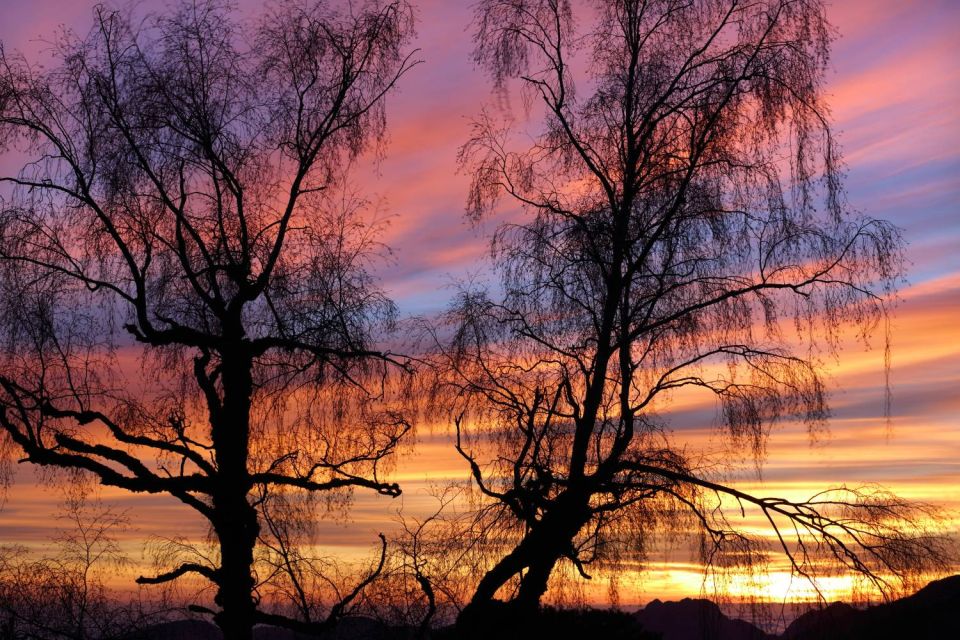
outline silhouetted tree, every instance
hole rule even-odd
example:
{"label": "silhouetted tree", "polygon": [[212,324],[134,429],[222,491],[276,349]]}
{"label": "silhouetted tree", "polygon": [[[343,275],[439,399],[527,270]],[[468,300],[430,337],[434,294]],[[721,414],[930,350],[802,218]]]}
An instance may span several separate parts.
{"label": "silhouetted tree", "polygon": [[398,513],[399,529],[390,541],[391,554],[388,558],[388,566],[383,575],[366,593],[371,615],[390,624],[415,630],[414,637],[420,638],[433,637],[436,630],[451,625],[468,600],[477,565],[484,555],[477,550],[485,538],[472,528],[474,516],[465,505],[463,489],[449,486],[432,491],[437,506],[421,518]]}
{"label": "silhouetted tree", "polygon": [[727,521],[725,511],[757,508],[798,574],[817,574],[827,559],[871,577],[879,586],[942,559],[942,539],[923,535],[924,510],[877,490],[840,488],[799,501],[753,495],[725,482],[717,471],[736,461],[674,439],[661,416],[672,392],[692,387],[717,397],[723,432],[760,464],[771,424],[781,417],[804,419],[814,433],[829,416],[817,355],[836,350],[844,325],[868,333],[886,313],[886,298],[901,273],[901,237],[889,223],[852,214],[842,195],[840,156],[821,95],[831,32],[820,0],[604,0],[581,5],[564,0],[480,0],[475,13],[475,61],[489,72],[502,99],[517,82],[528,110],[543,126],[516,136],[506,111],[484,111],[462,151],[463,166],[474,174],[467,210],[473,220],[488,216],[503,198],[521,207],[525,218],[501,224],[493,239],[493,255],[501,276],[500,295],[467,286],[449,316],[455,335],[443,354],[456,402],[457,449],[470,465],[472,479],[488,502],[488,549],[500,549],[460,619],[481,620],[501,592],[518,612],[536,608],[559,561],[567,560],[587,579],[589,566],[637,555],[657,529],[702,531],[705,560],[725,567],[762,561],[769,549]]}
{"label": "silhouetted tree", "polygon": [[0,207],[3,351],[0,360],[0,423],[4,450],[37,465],[84,470],[109,486],[176,497],[209,521],[220,555],[211,563],[187,562],[140,582],[159,583],[196,573],[216,585],[216,621],[228,638],[249,638],[256,621],[285,622],[257,611],[255,549],[261,529],[257,506],[274,488],[342,496],[356,486],[394,497],[401,489],[380,477],[381,466],[410,427],[390,395],[390,372],[406,366],[376,345],[394,321],[394,308],[372,281],[371,264],[384,253],[361,202],[344,195],[348,167],[357,156],[378,145],[386,129],[384,98],[415,62],[407,50],[413,27],[412,9],[404,0],[277,3],[249,27],[240,27],[229,2],[189,0],[145,21],[100,7],[88,37],[63,36],[54,48],[55,66],[41,68],[6,50],[0,56],[0,144],[23,169],[0,179],[6,187]]}
{"label": "silhouetted tree", "polygon": [[70,485],[58,515],[63,524],[53,542],[57,546],[54,555],[19,547],[0,547],[0,639],[9,640],[98,639],[132,637],[152,624],[163,621],[171,610],[165,596],[157,597],[147,606],[135,597],[119,593],[108,585],[109,576],[127,563],[116,537],[128,524],[124,515],[90,497],[85,486]]}
{"label": "silhouetted tree", "polygon": [[[286,627],[307,632],[315,632],[334,625],[341,617],[366,613],[367,590],[376,581],[382,581],[387,558],[387,538],[381,533],[377,558],[370,567],[361,570],[363,576],[357,580],[354,572],[343,570],[344,564],[307,550],[316,546],[315,527],[319,505],[316,500],[296,500],[295,496],[274,492],[258,503],[262,523],[260,536],[258,565],[265,569],[260,575],[260,591],[265,601],[271,601],[273,612],[294,618],[298,623],[288,622]],[[264,616],[263,621],[271,621],[271,616]]]}

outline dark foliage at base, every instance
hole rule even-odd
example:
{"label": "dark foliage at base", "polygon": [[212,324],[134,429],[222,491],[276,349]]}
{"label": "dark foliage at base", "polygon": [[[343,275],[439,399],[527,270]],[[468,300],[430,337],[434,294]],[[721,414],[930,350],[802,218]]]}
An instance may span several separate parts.
{"label": "dark foliage at base", "polygon": [[[631,614],[621,612],[590,609],[563,609],[545,608],[531,616],[517,617],[505,607],[497,607],[497,610],[469,624],[433,630],[423,640],[477,640],[495,638],[499,640],[527,640],[547,637],[553,640],[578,640],[597,638],[608,640],[659,640],[660,635],[647,633]],[[418,630],[412,627],[393,627],[363,617],[343,618],[336,628],[318,638],[325,640],[421,640]],[[158,626],[129,640],[218,640],[223,637],[214,625],[196,621],[183,621]],[[296,634],[283,629],[260,626],[254,630],[254,640],[305,640],[313,636]]]}
{"label": "dark foliage at base", "polygon": [[[741,640],[903,640],[929,640],[960,637],[960,575],[933,582],[909,597],[860,610],[839,602],[802,614],[779,636],[769,635],[747,622],[729,618],[713,603],[707,600],[686,599],[679,602],[652,602],[645,609],[633,614],[608,610],[543,608],[533,615],[520,615],[508,605],[499,602],[475,618],[460,621],[459,625],[432,630],[424,637],[413,626],[393,626],[365,616],[347,616],[334,629],[320,636],[309,636],[274,627],[260,626],[253,631],[255,640],[377,640],[530,640],[544,638],[552,640]],[[151,626],[141,632],[124,636],[124,640],[221,640],[222,634],[212,623],[197,620],[181,620]],[[0,616],[0,640],[45,636],[6,635]]]}
{"label": "dark foliage at base", "polygon": [[479,616],[466,620],[461,619],[456,627],[440,631],[434,636],[438,640],[478,640],[486,638],[500,638],[505,640],[539,638],[550,638],[554,640],[580,640],[586,638],[604,638],[610,640],[656,640],[660,635],[645,633],[641,624],[630,614],[624,612],[592,609],[558,609],[546,607],[531,615],[519,615],[506,605],[499,603]]}

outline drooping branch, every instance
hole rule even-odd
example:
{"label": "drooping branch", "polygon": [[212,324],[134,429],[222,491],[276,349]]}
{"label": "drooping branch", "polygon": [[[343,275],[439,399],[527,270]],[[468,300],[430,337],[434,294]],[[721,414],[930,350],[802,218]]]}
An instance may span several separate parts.
{"label": "drooping branch", "polygon": [[[681,487],[694,487],[735,498],[739,504],[751,504],[760,509],[775,535],[781,549],[795,571],[808,579],[816,587],[816,580],[805,566],[812,558],[803,536],[807,535],[826,545],[832,557],[869,580],[886,596],[894,591],[888,576],[902,576],[903,572],[914,570],[917,563],[937,567],[946,551],[943,538],[935,535],[914,535],[913,527],[935,525],[935,511],[926,505],[905,501],[885,492],[880,493],[843,487],[822,491],[801,502],[773,497],[760,497],[724,484],[707,480],[690,473],[647,464],[625,461],[620,465],[623,470],[662,477]],[[712,528],[703,508],[684,496],[681,500],[701,521],[708,532],[720,541],[729,537],[742,537],[738,532]],[[795,550],[784,536],[783,524],[776,520],[778,515],[793,525]],[[673,496],[681,498],[683,490],[666,488]],[[831,515],[831,511],[840,511],[838,515]]]}
{"label": "drooping branch", "polygon": [[112,436],[120,442],[127,444],[146,447],[176,454],[190,460],[205,474],[209,476],[215,474],[215,469],[203,455],[189,447],[185,439],[183,445],[142,435],[136,435],[126,432],[113,420],[101,412],[93,410],[71,410],[58,408],[47,402],[40,407],[41,415],[56,418],[70,418],[79,425],[85,425],[95,422],[105,425],[109,430]]}

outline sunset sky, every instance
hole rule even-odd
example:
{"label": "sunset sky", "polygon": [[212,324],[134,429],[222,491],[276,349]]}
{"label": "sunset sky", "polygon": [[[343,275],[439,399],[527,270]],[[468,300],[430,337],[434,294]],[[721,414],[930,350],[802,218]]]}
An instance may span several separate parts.
{"label": "sunset sky", "polygon": [[[882,335],[877,335],[871,350],[852,340],[829,371],[833,388],[830,435],[813,444],[800,425],[783,424],[773,435],[763,476],[749,487],[766,495],[806,495],[835,484],[879,483],[904,496],[950,509],[954,532],[960,525],[960,227],[960,2],[953,0],[839,0],[830,4],[830,16],[840,35],[834,47],[828,88],[835,126],[845,151],[849,200],[856,209],[900,225],[908,242],[909,274],[893,319],[892,420],[885,420]],[[463,215],[469,176],[456,172],[456,151],[468,136],[470,120],[491,97],[488,79],[470,63],[469,0],[418,0],[420,65],[411,71],[388,101],[390,142],[376,171],[361,161],[355,184],[393,216],[384,241],[395,251],[394,262],[382,271],[383,285],[404,316],[435,314],[444,308],[459,277],[485,276],[490,226],[471,227]],[[378,532],[391,528],[398,507],[418,512],[429,504],[428,487],[466,474],[445,433],[421,429],[416,448],[400,457],[395,475],[406,493],[398,500],[357,495],[349,523],[323,521],[320,538],[332,551],[354,556],[371,552]],[[45,42],[60,25],[86,32],[94,3],[83,0],[0,0],[0,39],[6,48],[41,57]],[[40,545],[49,539],[59,523],[51,518],[61,494],[38,484],[30,469],[22,469],[0,514],[0,544]],[[111,489],[103,496],[129,510],[135,526],[124,535],[125,546],[136,561],[148,536],[203,535],[203,524],[173,499],[133,497]],[[649,567],[621,589],[622,604],[697,594],[702,586],[699,569],[689,551],[678,549],[652,559]],[[691,440],[709,438],[713,405],[685,404],[679,407],[673,425]],[[770,580],[771,595],[782,595],[788,584],[776,569]],[[603,603],[607,586],[599,585],[589,598]],[[163,7],[161,0],[143,0],[141,8]],[[254,0],[239,1],[246,10],[259,4]]]}

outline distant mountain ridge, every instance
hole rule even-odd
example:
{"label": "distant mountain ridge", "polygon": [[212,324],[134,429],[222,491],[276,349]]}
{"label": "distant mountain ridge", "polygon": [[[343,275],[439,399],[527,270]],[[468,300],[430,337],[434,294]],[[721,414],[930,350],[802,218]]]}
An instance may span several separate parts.
{"label": "distant mountain ridge", "polygon": [[661,634],[663,640],[931,640],[960,639],[960,574],[930,583],[912,596],[860,610],[840,601],[806,612],[794,620],[781,635],[770,635],[747,621],[727,617],[713,601],[702,599],[685,599],[679,602],[653,601],[634,616],[645,630]]}
{"label": "distant mountain ridge", "polygon": [[644,630],[662,634],[662,640],[750,640],[770,640],[777,636],[770,636],[752,624],[743,620],[728,618],[713,601],[705,599],[696,599],[686,598],[678,602],[663,602],[655,599],[634,615]]}
{"label": "distant mountain ridge", "polygon": [[811,611],[797,618],[785,631],[781,638],[785,640],[853,640],[902,639],[915,640],[960,638],[960,574],[932,582],[912,595],[901,599],[860,610],[841,603],[835,603],[821,610]]}

